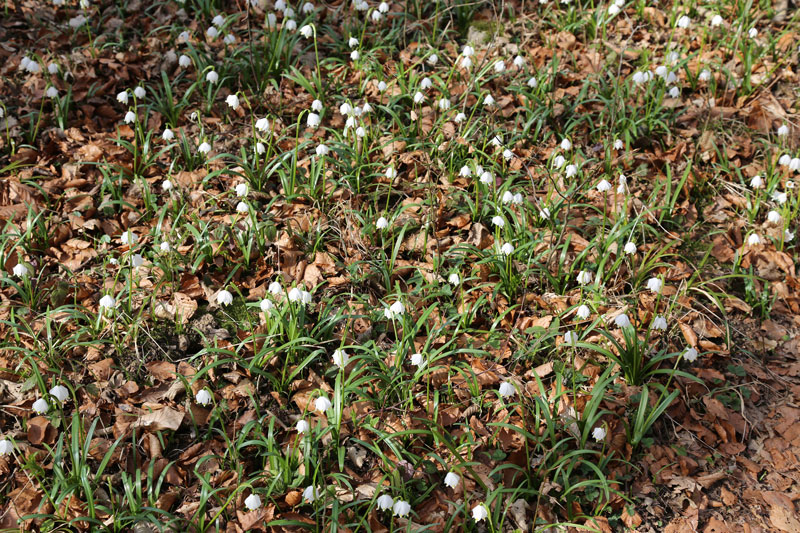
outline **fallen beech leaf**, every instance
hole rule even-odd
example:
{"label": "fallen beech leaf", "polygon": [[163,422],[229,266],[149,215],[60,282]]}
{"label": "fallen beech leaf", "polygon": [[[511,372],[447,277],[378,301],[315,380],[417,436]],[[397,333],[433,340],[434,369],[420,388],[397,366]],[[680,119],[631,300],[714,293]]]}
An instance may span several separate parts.
{"label": "fallen beech leaf", "polygon": [[49,444],[53,444],[59,432],[51,425],[49,420],[43,416],[38,416],[28,420],[28,441],[33,445],[38,445],[44,443]]}
{"label": "fallen beech leaf", "polygon": [[174,431],[179,428],[184,417],[184,413],[178,411],[167,407],[142,415],[134,422],[133,427],[138,428],[143,428],[151,431],[170,430]]}

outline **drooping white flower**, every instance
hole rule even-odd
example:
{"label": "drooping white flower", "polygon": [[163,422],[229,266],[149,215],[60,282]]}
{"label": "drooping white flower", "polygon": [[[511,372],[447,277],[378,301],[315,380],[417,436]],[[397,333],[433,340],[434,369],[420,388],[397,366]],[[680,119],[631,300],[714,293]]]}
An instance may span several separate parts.
{"label": "drooping white flower", "polygon": [[302,26],[299,31],[303,37],[308,38],[310,38],[313,34],[313,29],[310,25],[306,24],[306,25]]}
{"label": "drooping white flower", "polygon": [[171,129],[167,128],[166,128],[162,134],[162,139],[166,141],[170,141],[174,139],[174,133]]}
{"label": "drooping white flower", "polygon": [[504,60],[500,60],[495,63],[494,68],[495,72],[497,73],[501,73],[505,71],[506,67]]}
{"label": "drooping white flower", "polygon": [[119,92],[116,97],[117,101],[118,101],[124,105],[127,105],[129,100],[129,95],[127,91],[127,90]]}
{"label": "drooping white flower", "polygon": [[207,389],[203,388],[198,391],[195,396],[195,401],[198,405],[205,406],[209,405],[212,402],[213,398],[211,394]]}
{"label": "drooping white flower", "polygon": [[577,166],[573,164],[571,164],[566,166],[565,171],[565,176],[568,178],[575,176],[577,173]]}
{"label": "drooping white flower", "polygon": [[604,179],[599,182],[597,186],[597,190],[602,193],[608,192],[611,188],[612,188],[611,183]]}
{"label": "drooping white flower", "polygon": [[627,186],[627,179],[625,175],[621,174],[619,175],[618,182],[619,184],[617,188],[617,193],[620,194],[624,194]]}
{"label": "drooping white flower", "polygon": [[52,63],[49,63],[47,68],[49,73],[52,75],[54,75],[58,73],[58,64],[54,62],[50,62]]}
{"label": "drooping white flower", "polygon": [[12,272],[14,275],[20,278],[26,277],[29,273],[29,269],[23,264],[19,263],[13,267]]}
{"label": "drooping white flower", "polygon": [[500,384],[498,392],[500,396],[504,398],[510,397],[516,394],[516,390],[514,386],[510,382],[504,381]]}
{"label": "drooping white flower", "polygon": [[265,298],[260,301],[259,306],[260,310],[265,313],[266,313],[273,309],[274,305],[272,301],[268,299]]}
{"label": "drooping white flower", "polygon": [[238,96],[235,94],[231,94],[226,97],[226,102],[228,106],[235,110],[238,109],[238,108],[240,104]]}
{"label": "drooping white flower", "polygon": [[333,352],[332,358],[333,364],[337,366],[343,370],[349,362],[349,355],[343,349],[338,349]]}
{"label": "drooping white flower", "polygon": [[310,429],[310,424],[306,421],[301,419],[297,422],[296,427],[295,425],[297,431],[299,434],[303,434],[307,433]]}
{"label": "drooping white flower", "polygon": [[159,247],[160,251],[165,253],[170,251],[171,247],[169,243],[165,241],[161,243],[160,243]]}
{"label": "drooping white flower", "polygon": [[515,205],[521,205],[523,202],[523,197],[522,193],[515,193],[512,199],[512,203]]}
{"label": "drooping white flower", "polygon": [[525,64],[525,60],[522,56],[518,55],[514,58],[513,62],[514,66],[518,68],[523,68]]}
{"label": "drooping white flower", "polygon": [[679,17],[676,23],[677,27],[684,29],[688,28],[691,23],[691,19],[688,16],[684,15],[680,17]]}
{"label": "drooping white flower", "polygon": [[461,124],[467,118],[465,113],[461,112],[459,112],[454,119],[454,120],[457,124]]}
{"label": "drooping white flower", "polygon": [[668,326],[666,319],[663,316],[659,315],[653,319],[653,321],[651,325],[651,329],[656,330],[665,331]]}
{"label": "drooping white flower", "polygon": [[491,107],[495,104],[495,100],[492,96],[491,94],[487,94],[485,98],[484,97],[483,105],[487,107]]}
{"label": "drooping white flower", "polygon": [[559,147],[563,150],[567,151],[571,149],[572,148],[572,144],[569,138],[564,138],[561,142]]}
{"label": "drooping white flower", "polygon": [[133,93],[136,98],[141,100],[145,97],[146,93],[145,89],[141,86],[137,86],[134,90]]}
{"label": "drooping white flower", "polygon": [[441,111],[447,111],[450,107],[450,100],[447,98],[441,98],[438,102],[438,106]]}
{"label": "drooping white flower", "polygon": [[577,318],[584,320],[588,318],[590,316],[591,312],[590,308],[587,305],[583,304],[577,309],[576,314]]}
{"label": "drooping white flower", "polygon": [[400,300],[396,300],[390,307],[384,311],[385,316],[390,319],[393,320],[402,316],[405,312],[405,306]]}
{"label": "drooping white flower", "polygon": [[557,168],[561,168],[566,164],[566,160],[563,155],[559,154],[554,158],[553,163],[553,167],[559,169]]}
{"label": "drooping white flower", "polygon": [[423,102],[425,98],[424,94],[421,92],[417,91],[413,96],[413,100],[415,104],[419,104]]}
{"label": "drooping white flower", "polygon": [[564,335],[564,342],[571,345],[577,342],[578,339],[576,334],[575,333],[571,331],[567,331]]}
{"label": "drooping white flower", "polygon": [[298,302],[302,300],[302,291],[298,287],[294,287],[288,291],[288,298],[290,302]]}
{"label": "drooping white flower", "polygon": [[101,298],[99,302],[99,306],[103,309],[113,309],[116,304],[114,297],[110,295],[106,295]]}
{"label": "drooping white flower", "polygon": [[45,95],[49,98],[56,98],[58,95],[58,91],[55,86],[50,86],[46,91]]}
{"label": "drooping white flower", "polygon": [[663,284],[660,278],[655,277],[651,277],[647,283],[647,289],[656,294],[660,294]]}
{"label": "drooping white flower", "polygon": [[[379,10],[377,11],[373,11],[370,16],[373,22],[377,23],[378,22],[383,18],[383,13]],[[384,6],[384,4],[388,6],[389,5],[384,2],[380,4]]]}
{"label": "drooping white flower", "polygon": [[386,229],[389,225],[388,221],[385,217],[381,216],[376,222],[376,228],[380,230]]}
{"label": "drooping white flower", "polygon": [[505,226],[505,222],[501,216],[497,215],[492,218],[492,224],[496,226],[501,228]]}
{"label": "drooping white flower", "polygon": [[233,295],[227,290],[223,289],[218,292],[216,297],[216,301],[218,305],[226,306],[230,305],[233,301]]}
{"label": "drooping white flower", "polygon": [[616,139],[613,146],[615,150],[621,150],[624,148],[624,144],[622,140],[620,139]]}
{"label": "drooping white flower", "polygon": [[389,179],[393,179],[397,176],[397,172],[395,168],[392,166],[388,166],[385,172],[385,176]]}
{"label": "drooping white flower", "polygon": [[191,59],[188,55],[182,54],[179,58],[178,63],[180,67],[184,68],[189,67],[192,63]]}
{"label": "drooping white flower", "polygon": [[321,497],[322,494],[320,489],[316,486],[310,485],[305,488],[303,492],[303,499],[308,502],[312,503]]}
{"label": "drooping white flower", "polygon": [[261,132],[265,132],[269,130],[270,129],[270,125],[269,120],[265,117],[257,120],[255,124],[255,128]]}
{"label": "drooping white flower", "polygon": [[328,155],[330,150],[329,149],[326,144],[321,144],[316,147],[315,151],[316,155],[320,157]]}
{"label": "drooping white flower", "polygon": [[50,389],[49,394],[53,397],[62,405],[69,397],[69,389],[62,385],[57,385]]}
{"label": "drooping white flower", "polygon": [[319,396],[315,401],[314,407],[316,411],[323,414],[331,408],[332,404],[328,398],[324,396]]}
{"label": "drooping white flower", "polygon": [[251,494],[245,499],[244,503],[246,507],[249,511],[253,511],[261,507],[262,502],[259,496],[255,494]]}
{"label": "drooping white flower", "polygon": [[13,445],[10,441],[6,439],[2,439],[0,442],[0,456],[10,455],[13,451]]}
{"label": "drooping white flower", "polygon": [[777,133],[778,136],[787,136],[789,132],[789,129],[787,125],[783,124],[778,128]]}
{"label": "drooping white flower", "polygon": [[411,355],[411,364],[414,366],[418,367],[418,368],[424,365],[424,356],[420,353],[415,353]]}
{"label": "drooping white flower", "polygon": [[635,243],[631,241],[628,241],[624,247],[624,253],[630,255],[634,254],[637,252],[637,248]]}
{"label": "drooping white flower", "polygon": [[649,82],[652,78],[652,73],[648,71],[643,72],[641,71],[636,71],[632,77],[634,83],[639,84],[643,84]]}
{"label": "drooping white flower", "polygon": [[270,292],[270,294],[277,295],[281,293],[283,289],[282,288],[280,282],[276,280],[276,281],[271,282],[268,287],[268,292]]}
{"label": "drooping white flower", "polygon": [[40,415],[45,414],[49,409],[49,405],[45,399],[39,398],[34,402],[32,406],[32,410],[36,413]]}
{"label": "drooping white flower", "polygon": [[449,488],[454,489],[457,487],[461,479],[459,475],[453,472],[448,472],[444,479],[444,485]]}
{"label": "drooping white flower", "polygon": [[439,59],[437,54],[433,53],[427,59],[427,63],[433,66],[437,64]]}
{"label": "drooping white flower", "polygon": [[219,80],[219,75],[213,69],[206,74],[205,78],[207,82],[214,84]]}
{"label": "drooping white flower", "polygon": [[388,510],[393,508],[394,502],[393,498],[387,494],[383,494],[377,498],[376,504],[378,509],[382,511]]}
{"label": "drooping white flower", "polygon": [[514,246],[510,243],[506,242],[500,247],[500,251],[502,254],[507,256],[513,254],[514,250]]}
{"label": "drooping white flower", "polygon": [[620,328],[624,328],[628,327],[632,325],[628,316],[625,313],[617,315],[614,319],[614,323]]}
{"label": "drooping white flower", "polygon": [[240,198],[248,196],[249,188],[247,184],[248,183],[241,182],[243,183],[238,183],[234,188],[235,194]]}
{"label": "drooping white flower", "polygon": [[723,18],[721,15],[717,14],[712,17],[712,18],[710,22],[711,27],[715,27],[720,26],[723,22]]}
{"label": "drooping white flower", "polygon": [[605,439],[607,434],[605,428],[598,426],[593,429],[592,433],[592,437],[597,441],[601,441]]}
{"label": "drooping white flower", "polygon": [[591,283],[593,276],[591,271],[587,271],[581,270],[577,276],[577,282],[581,285],[585,285]]}
{"label": "drooping white flower", "polygon": [[133,111],[129,111],[125,114],[124,119],[125,124],[130,124],[136,121],[136,115]]}
{"label": "drooping white flower", "polygon": [[781,216],[777,211],[773,210],[772,210],[768,212],[767,219],[770,223],[774,224],[778,224],[781,220]]}
{"label": "drooping white flower", "polygon": [[506,161],[510,161],[514,156],[514,154],[511,150],[507,149],[506,148],[503,152],[503,157]]}
{"label": "drooping white flower", "polygon": [[747,241],[748,245],[753,246],[759,245],[761,242],[761,240],[758,234],[754,233],[748,237]]}
{"label": "drooping white flower", "polygon": [[686,361],[693,362],[697,359],[698,355],[698,351],[694,348],[693,347],[689,347],[684,351],[683,356],[683,357]]}
{"label": "drooping white flower", "polygon": [[527,84],[530,88],[536,88],[538,85],[538,81],[536,77],[532,77],[528,79]]}
{"label": "drooping white flower", "polygon": [[758,29],[754,27],[755,28],[751,28],[748,32],[748,36],[752,39],[754,39],[757,37],[758,33]]}
{"label": "drooping white flower", "polygon": [[204,154],[208,154],[211,150],[211,145],[207,142],[205,141],[200,144],[198,148],[198,152]]}
{"label": "drooping white flower", "polygon": [[397,500],[392,507],[394,516],[404,517],[408,515],[411,511],[411,507],[409,503],[402,500]]}
{"label": "drooping white flower", "polygon": [[307,119],[307,126],[311,128],[315,128],[319,126],[321,122],[320,114],[314,113],[313,112],[308,114]]}
{"label": "drooping white flower", "polygon": [[461,281],[459,276],[458,273],[453,272],[449,275],[448,280],[448,281],[451,285],[456,286],[460,285]]}
{"label": "drooping white flower", "polygon": [[787,228],[784,232],[784,241],[787,242],[791,242],[794,238],[795,234]]}
{"label": "drooping white flower", "polygon": [[236,211],[241,214],[243,214],[249,212],[249,207],[247,203],[243,201],[240,201],[236,206]]}
{"label": "drooping white flower", "polygon": [[378,88],[379,92],[384,92],[387,88],[388,87],[385,81],[381,80],[378,84]]}
{"label": "drooping white flower", "polygon": [[489,514],[488,510],[485,504],[479,503],[472,508],[472,517],[476,522],[480,522],[488,518]]}
{"label": "drooping white flower", "polygon": [[764,184],[763,178],[759,175],[755,175],[750,181],[750,186],[755,189],[763,188]]}
{"label": "drooping white flower", "polygon": [[669,96],[672,98],[678,98],[680,95],[680,91],[678,87],[671,87],[669,90]]}

